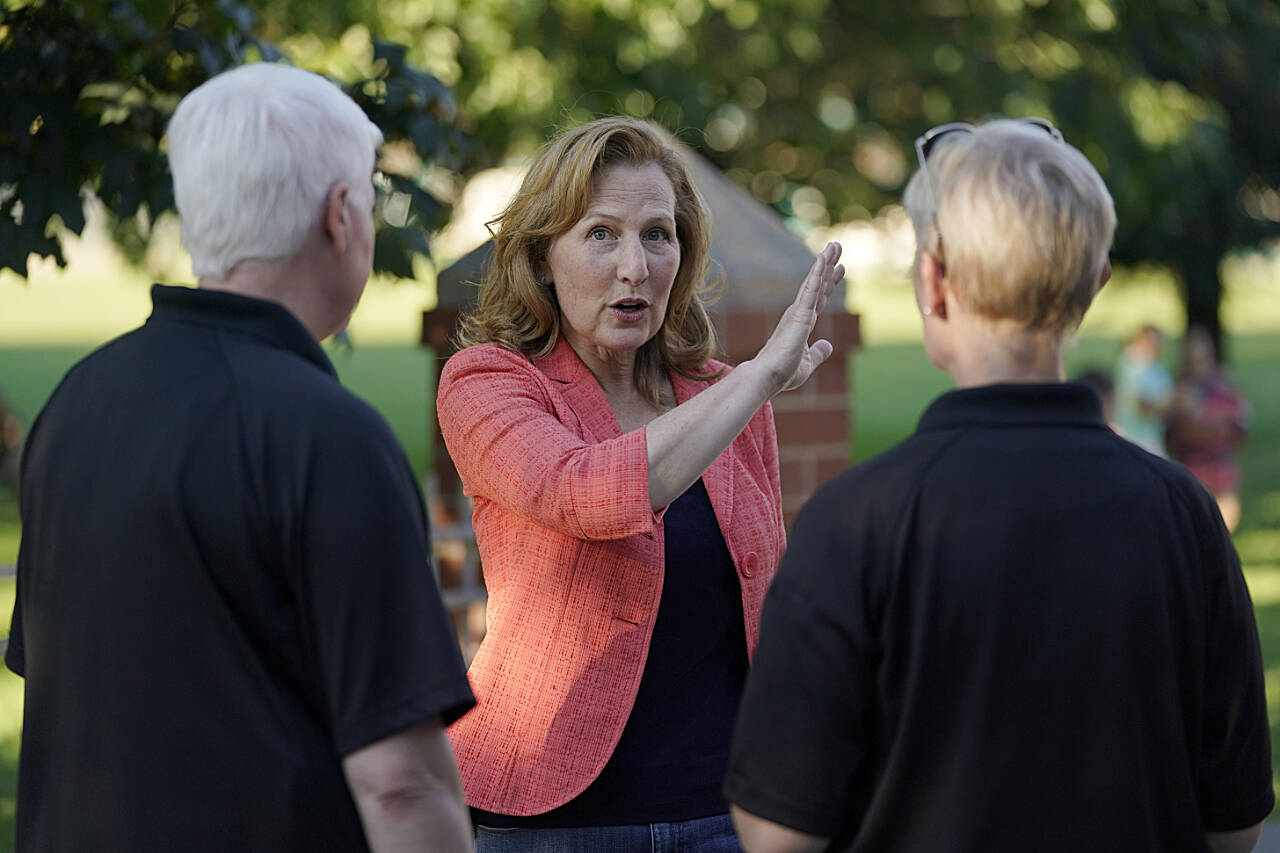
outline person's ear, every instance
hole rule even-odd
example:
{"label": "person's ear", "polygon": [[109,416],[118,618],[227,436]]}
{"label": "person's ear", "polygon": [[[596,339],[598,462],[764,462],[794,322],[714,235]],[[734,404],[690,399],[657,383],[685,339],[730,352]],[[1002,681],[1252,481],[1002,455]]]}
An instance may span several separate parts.
{"label": "person's ear", "polygon": [[918,298],[920,311],[926,317],[931,316],[946,320],[947,312],[946,306],[949,289],[945,266],[932,252],[925,250],[920,253],[919,268],[920,288]]}
{"label": "person's ear", "polygon": [[1104,262],[1099,278],[1098,284],[1095,293],[1099,292],[1102,288],[1110,279],[1112,272],[1112,268],[1108,257]]}
{"label": "person's ear", "polygon": [[326,196],[323,221],[325,233],[335,252],[340,255],[346,252],[349,239],[350,219],[348,210],[349,188],[345,181],[339,181],[333,185]]}

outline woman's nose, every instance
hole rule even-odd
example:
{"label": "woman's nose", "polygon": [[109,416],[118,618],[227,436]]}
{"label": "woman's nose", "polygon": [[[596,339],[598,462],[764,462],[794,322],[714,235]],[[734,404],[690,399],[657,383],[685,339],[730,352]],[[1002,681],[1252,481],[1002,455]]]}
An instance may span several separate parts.
{"label": "woman's nose", "polygon": [[617,276],[619,280],[635,285],[643,284],[648,278],[647,261],[644,246],[638,236],[630,235],[622,240],[619,249]]}

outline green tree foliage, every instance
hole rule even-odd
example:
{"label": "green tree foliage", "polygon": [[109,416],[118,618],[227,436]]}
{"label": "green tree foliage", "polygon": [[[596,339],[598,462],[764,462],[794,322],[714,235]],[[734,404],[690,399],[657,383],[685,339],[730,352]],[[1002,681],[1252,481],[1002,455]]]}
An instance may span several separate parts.
{"label": "green tree foliage", "polygon": [[[83,193],[94,192],[112,214],[113,237],[135,258],[145,248],[150,223],[175,204],[161,141],[167,121],[181,96],[216,73],[249,60],[279,61],[284,56],[272,43],[254,35],[255,14],[247,4],[225,0],[209,3],[144,0],[78,4],[49,0],[39,3],[4,6],[0,21],[0,172],[0,265],[24,275],[30,251],[62,260],[57,224],[78,235],[84,226]],[[344,88],[382,128],[390,143],[382,170],[390,223],[379,229],[374,266],[402,276],[412,275],[411,258],[428,250],[424,229],[442,225],[448,209],[422,186],[423,164],[452,159],[458,146],[452,94],[437,78],[406,63],[404,47],[374,42],[366,69],[346,79]]]}
{"label": "green tree foliage", "polygon": [[[874,214],[896,200],[915,165],[912,140],[932,124],[998,115],[1047,115],[1097,164],[1116,198],[1120,224],[1114,255],[1117,262],[1167,264],[1183,282],[1190,321],[1218,328],[1219,262],[1230,251],[1276,236],[1280,221],[1280,5],[1252,0],[906,0],[865,4],[845,0],[269,0],[258,5],[257,33],[297,60],[365,36],[407,46],[396,58],[429,71],[457,94],[457,123],[477,144],[465,153],[464,173],[526,152],[564,125],[609,112],[653,117],[710,157],[759,199],[774,206],[799,230]],[[207,13],[209,44],[221,46],[230,29],[247,39],[249,32],[220,11]],[[27,231],[24,246],[36,247],[40,235]]]}
{"label": "green tree foliage", "polygon": [[[330,3],[329,27],[361,22],[388,37],[413,46],[410,55],[455,87],[464,124],[492,161],[526,149],[566,123],[613,111],[654,117],[700,149],[761,200],[773,205],[799,229],[871,215],[896,199],[915,164],[912,140],[931,125],[999,114],[1048,116],[1097,164],[1115,195],[1120,223],[1114,255],[1117,262],[1167,264],[1182,281],[1190,321],[1218,330],[1219,261],[1233,249],[1257,245],[1280,229],[1280,5],[1247,0],[901,0],[889,4],[836,0],[384,0],[342,12]],[[273,4],[284,20],[313,4],[292,0]]]}

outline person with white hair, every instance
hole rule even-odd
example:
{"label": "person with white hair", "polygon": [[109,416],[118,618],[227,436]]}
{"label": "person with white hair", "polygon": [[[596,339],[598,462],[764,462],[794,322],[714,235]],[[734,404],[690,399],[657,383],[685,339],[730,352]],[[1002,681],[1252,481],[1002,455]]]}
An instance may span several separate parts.
{"label": "person with white hair", "polygon": [[920,165],[904,194],[918,243],[912,272],[925,352],[958,386],[930,404],[911,438],[830,481],[803,508],[763,610],[761,636],[737,723],[725,790],[746,851],[985,851],[1158,853],[1250,850],[1274,802],[1266,702],[1257,631],[1239,560],[1211,497],[1180,467],[1147,453],[1109,430],[1093,389],[1063,380],[1066,342],[1107,277],[1115,220],[1112,199],[1093,165],[1044,119],[943,125],[916,141]]}
{"label": "person with white hair", "polygon": [[319,342],[345,326],[370,273],[373,244],[373,170],[382,135],[350,98],[320,76],[283,65],[253,64],[220,74],[186,95],[172,115],[167,144],[184,242],[191,253],[198,289],[155,285],[150,319],[73,366],[32,426],[22,473],[18,590],[6,663],[26,680],[16,817],[18,851],[111,850],[257,851],[470,850],[472,843],[455,764],[443,727],[475,704],[432,571],[429,534],[415,477],[385,420],[342,387]]}

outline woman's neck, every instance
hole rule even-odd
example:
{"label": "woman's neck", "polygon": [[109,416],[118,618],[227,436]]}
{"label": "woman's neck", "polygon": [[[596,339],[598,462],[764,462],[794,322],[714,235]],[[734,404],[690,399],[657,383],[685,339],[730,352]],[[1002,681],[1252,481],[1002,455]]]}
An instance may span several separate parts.
{"label": "woman's neck", "polygon": [[641,390],[637,373],[641,368],[641,360],[635,351],[621,353],[589,347],[579,347],[570,339],[570,344],[596,380],[606,397],[623,433],[639,428],[674,406],[674,392],[664,374],[662,379],[665,386],[662,403],[655,405]]}
{"label": "woman's neck", "polygon": [[973,325],[957,344],[952,358],[946,368],[959,388],[1004,383],[1041,383],[1062,382],[1065,377],[1064,359],[1065,349],[1064,335],[1059,332],[1029,331],[1015,321],[1001,320],[985,320]]}

